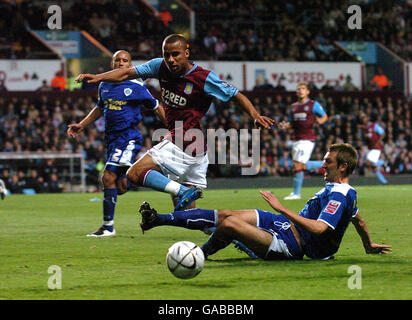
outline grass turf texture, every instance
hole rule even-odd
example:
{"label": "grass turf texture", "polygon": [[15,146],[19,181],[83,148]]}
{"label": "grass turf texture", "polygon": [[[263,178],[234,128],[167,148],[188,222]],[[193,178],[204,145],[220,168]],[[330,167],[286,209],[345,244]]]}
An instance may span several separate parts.
{"label": "grass turf texture", "polygon": [[[155,192],[130,192],[118,198],[115,218],[116,238],[87,238],[86,234],[97,230],[101,222],[102,201],[89,201],[97,197],[102,199],[102,194],[49,194],[29,196],[13,195],[0,202],[0,213],[2,224],[0,236],[0,299],[116,299],[160,300],[164,299],[219,300],[257,299],[261,300],[294,299],[412,299],[412,256],[411,235],[412,223],[411,210],[412,206],[411,185],[391,186],[357,187],[360,212],[366,220],[373,242],[392,244],[394,253],[387,255],[366,255],[354,227],[350,224],[335,259],[330,261],[314,261],[306,258],[302,261],[266,261],[249,259],[245,254],[237,251],[232,245],[214,255],[206,262],[203,270],[195,279],[179,280],[171,275],[165,263],[166,250],[174,243],[181,240],[188,240],[201,245],[208,238],[203,232],[170,227],[160,227],[141,233],[136,213],[141,202],[146,200],[161,213],[169,212],[172,207],[170,196]],[[234,209],[258,208],[266,210],[271,209],[258,193],[258,189],[230,190],[206,190],[204,199],[198,200],[197,206],[201,208]],[[62,273],[62,290],[48,290],[49,270],[50,265],[60,266]],[[348,268],[354,264],[361,268],[361,289],[349,289],[348,282],[353,273],[348,273]],[[304,206],[305,200],[283,202],[296,212]],[[302,199],[309,199],[320,188],[305,188],[302,192]],[[289,193],[290,189],[271,189],[281,199]]]}

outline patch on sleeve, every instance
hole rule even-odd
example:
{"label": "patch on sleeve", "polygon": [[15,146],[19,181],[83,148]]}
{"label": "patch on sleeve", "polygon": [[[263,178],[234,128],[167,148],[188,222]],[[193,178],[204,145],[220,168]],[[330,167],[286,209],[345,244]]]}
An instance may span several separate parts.
{"label": "patch on sleeve", "polygon": [[334,200],[330,200],[327,205],[323,211],[323,212],[331,214],[335,214],[341,204],[341,202]]}

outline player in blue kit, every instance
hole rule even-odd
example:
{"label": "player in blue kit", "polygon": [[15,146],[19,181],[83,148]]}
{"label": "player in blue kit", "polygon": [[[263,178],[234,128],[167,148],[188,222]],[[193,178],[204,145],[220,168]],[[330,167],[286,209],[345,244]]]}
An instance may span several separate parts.
{"label": "player in blue kit", "polygon": [[[87,236],[100,237],[112,236],[116,234],[114,227],[114,216],[117,196],[128,191],[128,183],[126,177],[126,172],[134,162],[137,154],[142,146],[142,135],[136,126],[142,121],[141,106],[154,111],[164,123],[165,120],[164,110],[152,96],[142,82],[135,80],[116,83],[100,83],[98,90],[98,100],[97,105],[81,122],[69,125],[68,134],[74,138],[77,134],[81,132],[89,125],[104,115],[105,131],[105,141],[107,149],[107,161],[102,176],[102,181],[104,189],[103,212],[103,225],[95,232]],[[131,58],[128,52],[121,50],[115,53],[112,58],[112,69],[130,68],[131,64]]]}
{"label": "player in blue kit", "polygon": [[357,207],[357,197],[356,192],[349,184],[349,177],[357,163],[357,152],[350,144],[336,144],[331,146],[325,156],[322,167],[325,171],[324,178],[327,182],[324,188],[317,193],[306,204],[299,214],[284,207],[272,193],[265,191],[260,191],[261,195],[278,214],[257,209],[253,210],[215,210],[193,209],[178,211],[168,214],[158,214],[147,202],[143,203],[140,209],[142,216],[141,229],[145,231],[157,226],[166,225],[178,226],[193,229],[200,229],[216,226],[216,230],[202,247],[206,257],[222,249],[235,239],[242,242],[260,258],[269,260],[290,259],[302,259],[304,255],[311,258],[324,260],[332,258],[338,249],[349,222],[353,224],[362,241],[366,253],[387,253],[392,251],[391,246],[372,243],[365,221],[361,216]]}

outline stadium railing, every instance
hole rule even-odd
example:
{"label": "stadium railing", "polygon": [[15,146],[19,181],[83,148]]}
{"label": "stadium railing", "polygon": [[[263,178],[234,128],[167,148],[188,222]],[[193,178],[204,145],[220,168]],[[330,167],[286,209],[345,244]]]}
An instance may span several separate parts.
{"label": "stadium railing", "polygon": [[[44,159],[50,159],[54,160],[59,159],[68,160],[68,174],[71,182],[77,179],[79,183],[77,184],[80,188],[80,190],[76,190],[75,186],[76,183],[69,183],[70,189],[66,191],[80,191],[83,193],[86,192],[86,186],[85,163],[84,155],[80,153],[50,152],[0,152],[0,164],[5,168],[10,169],[14,167],[21,169],[22,168],[32,168],[34,163],[24,163],[24,161],[34,161]],[[79,160],[79,165],[75,165],[74,160]],[[80,168],[78,173],[75,172],[76,168]],[[22,162],[20,164],[17,162]]]}

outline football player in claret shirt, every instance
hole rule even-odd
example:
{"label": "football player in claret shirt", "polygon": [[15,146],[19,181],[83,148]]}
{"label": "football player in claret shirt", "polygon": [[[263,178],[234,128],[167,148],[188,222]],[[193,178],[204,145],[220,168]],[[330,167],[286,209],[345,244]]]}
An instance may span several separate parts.
{"label": "football player in claret shirt", "polygon": [[380,157],[383,149],[383,145],[382,141],[385,134],[384,130],[378,123],[370,121],[369,116],[364,112],[360,112],[359,118],[361,123],[360,127],[363,140],[366,142],[369,150],[366,159],[366,165],[374,169],[377,179],[383,184],[389,183],[382,173],[380,169],[384,162]]}
{"label": "football player in claret shirt", "polygon": [[349,185],[349,178],[357,163],[357,153],[353,146],[346,144],[336,144],[331,146],[325,155],[323,164],[325,187],[308,200],[304,208],[298,214],[282,205],[275,195],[267,191],[260,191],[261,195],[278,214],[258,209],[238,210],[218,210],[194,209],[179,211],[167,214],[159,214],[145,201],[141,206],[142,221],[140,225],[143,231],[163,225],[182,227],[189,229],[201,230],[207,227],[215,226],[216,230],[202,247],[203,252],[207,257],[226,247],[234,240],[241,241],[260,258],[268,260],[277,260],[284,259],[299,260],[306,256],[310,258],[324,260],[331,259],[338,250],[345,232],[351,221],[362,241],[366,253],[388,253],[392,251],[390,245],[372,243],[365,221],[361,216],[357,204],[357,194],[355,189]]}
{"label": "football player in claret shirt", "polygon": [[316,138],[314,130],[315,123],[321,125],[327,121],[328,117],[322,106],[316,101],[309,98],[310,91],[306,83],[298,83],[297,92],[298,101],[292,104],[290,117],[290,121],[282,121],[279,125],[280,129],[293,129],[293,137],[292,154],[293,166],[292,170],[294,174],[293,183],[293,190],[291,194],[283,199],[288,200],[293,200],[301,198],[300,192],[303,184],[305,170],[311,171],[321,168],[323,161],[309,161],[315,145],[314,141]]}
{"label": "football player in claret shirt", "polygon": [[[89,80],[87,82],[111,81],[116,82],[139,78],[143,79],[154,78],[158,79],[160,84],[162,101],[164,106],[168,133],[163,140],[152,148],[127,171],[127,178],[133,183],[171,194],[176,211],[189,207],[194,207],[196,199],[200,197],[203,189],[207,186],[206,176],[208,164],[207,147],[206,139],[191,135],[192,129],[200,129],[200,121],[210,107],[213,97],[225,102],[230,100],[235,101],[254,121],[255,125],[269,129],[275,123],[272,119],[260,115],[246,96],[240,93],[238,89],[220,79],[214,72],[205,69],[189,60],[189,46],[183,35],[173,34],[164,39],[162,47],[163,58],[153,59],[143,64],[125,69],[121,69],[95,75],[91,74],[79,74],[77,81]],[[179,146],[178,137],[183,143]]]}
{"label": "football player in claret shirt", "polygon": [[[141,106],[154,111],[162,121],[165,121],[164,110],[148,91],[143,82],[135,80],[116,83],[103,82],[99,84],[97,105],[80,123],[69,124],[67,133],[74,138],[88,126],[102,116],[104,117],[105,129],[105,141],[107,149],[107,161],[102,176],[102,181],[104,190],[103,211],[103,225],[95,232],[87,236],[99,237],[114,236],[116,233],[114,227],[114,216],[117,196],[126,192],[130,186],[126,178],[126,172],[134,162],[137,154],[142,147],[143,138],[136,126],[142,121]],[[131,57],[127,51],[121,50],[115,53],[112,58],[112,68],[116,70],[131,67]]]}

